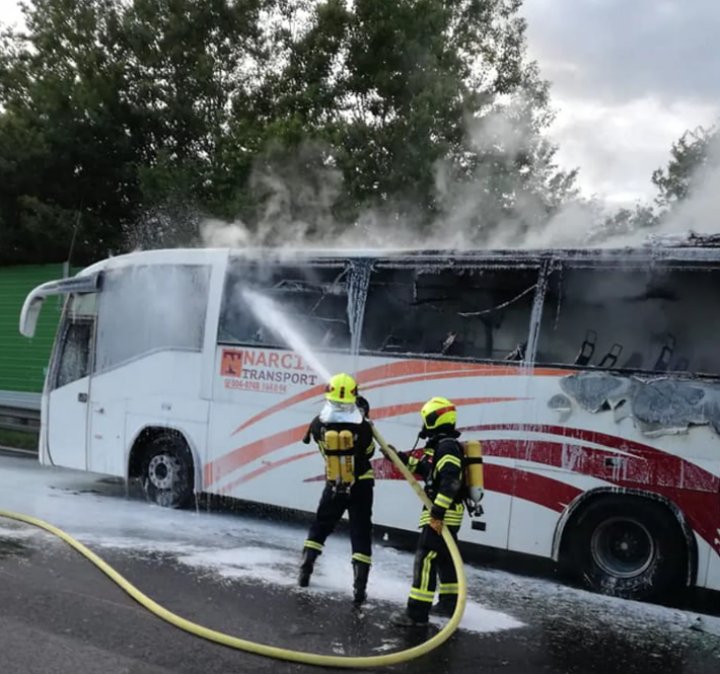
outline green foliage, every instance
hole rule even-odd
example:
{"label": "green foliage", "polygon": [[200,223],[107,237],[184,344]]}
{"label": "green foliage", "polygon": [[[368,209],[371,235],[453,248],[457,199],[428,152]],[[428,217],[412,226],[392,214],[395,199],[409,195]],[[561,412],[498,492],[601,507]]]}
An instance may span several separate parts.
{"label": "green foliage", "polygon": [[38,451],[39,445],[39,437],[37,432],[30,432],[5,430],[0,428],[0,447],[6,447]]}
{"label": "green foliage", "polygon": [[[561,203],[574,195],[575,173],[560,172],[552,161],[556,150],[540,133],[553,119],[548,106],[548,85],[539,76],[536,65],[525,58],[525,22],[516,15],[521,2],[514,0],[357,0],[352,7],[340,0],[325,0],[309,9],[308,28],[299,36],[280,36],[289,64],[268,82],[277,117],[282,117],[288,129],[302,128],[305,141],[314,140],[319,153],[329,156],[344,178],[333,210],[340,222],[351,222],[371,208],[386,222],[411,221],[416,228],[429,225],[462,229],[476,240],[505,225],[519,235],[531,226],[541,226]],[[283,136],[285,143],[298,145],[303,138]],[[301,181],[299,191],[307,189],[306,181]]]}
{"label": "green foliage", "polygon": [[708,197],[714,194],[720,162],[719,146],[720,140],[720,130],[715,126],[710,128],[699,127],[687,131],[672,145],[670,158],[666,167],[655,170],[652,175],[652,181],[659,191],[654,205],[640,203],[631,208],[622,208],[612,213],[598,217],[599,223],[590,233],[589,242],[595,243],[633,234],[649,234],[654,228],[669,233],[679,233],[697,227],[700,232],[705,231],[708,226],[707,219],[714,217],[714,199]]}
{"label": "green foliage", "polygon": [[550,121],[548,86],[525,55],[525,23],[517,14],[522,0],[144,0],[32,0],[25,11],[27,30],[5,33],[0,46],[0,262],[63,260],[86,261],[135,246],[158,246],[192,242],[203,217],[240,218],[266,240],[290,235],[286,228],[316,238],[337,234],[371,209],[393,222],[402,217],[415,226],[459,222],[478,239],[510,223],[517,233],[539,226],[573,193],[574,173],[560,172],[553,162],[555,149],[541,134]]}
{"label": "green foliage", "polygon": [[698,172],[708,162],[710,149],[713,143],[720,141],[720,130],[716,127],[708,128],[699,127],[693,130],[686,131],[673,145],[671,149],[671,158],[666,168],[653,171],[652,181],[659,190],[658,204],[663,207],[668,207],[691,196]]}
{"label": "green foliage", "polygon": [[626,237],[630,235],[644,232],[648,233],[660,223],[660,218],[655,209],[648,205],[639,203],[631,207],[623,207],[611,213],[596,214],[596,218],[601,222],[589,233],[588,242],[592,244],[602,242],[617,237]]}
{"label": "green foliage", "polygon": [[102,0],[38,0],[26,13],[27,33],[8,37],[3,50],[3,67],[0,76],[0,101],[5,112],[0,119],[0,207],[8,216],[0,233],[0,261],[42,261],[66,259],[75,235],[80,256],[121,245],[114,233],[118,222],[129,215],[128,202],[134,196],[117,188],[133,178],[126,165],[132,154],[132,145],[123,127],[124,108],[120,98],[124,77],[122,66],[111,58],[116,28],[116,15],[111,2]]}

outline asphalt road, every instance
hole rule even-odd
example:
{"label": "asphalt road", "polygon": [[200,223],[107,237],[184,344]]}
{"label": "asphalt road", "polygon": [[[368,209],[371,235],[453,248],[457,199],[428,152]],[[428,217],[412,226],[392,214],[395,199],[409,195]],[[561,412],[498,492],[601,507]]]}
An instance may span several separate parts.
{"label": "asphalt road", "polygon": [[[142,608],[87,561],[57,539],[26,526],[3,520],[0,532],[0,673],[105,674],[271,672],[320,672],[312,667],[274,661],[210,643],[171,627]],[[601,597],[548,581],[470,565],[474,600],[519,620],[524,626],[493,632],[458,631],[447,644],[428,656],[391,669],[398,672],[473,674],[489,672],[532,674],[537,672],[650,674],[667,673],[717,674],[720,670],[720,619],[691,612]],[[398,605],[376,597],[366,612],[354,611],[346,594],[319,594],[311,589],[303,592],[241,576],[229,578],[183,564],[176,555],[129,546],[99,549],[100,554],[155,600],[190,620],[242,637],[289,648],[327,653],[372,654],[417,644],[426,634],[388,626],[388,616]]]}
{"label": "asphalt road", "polygon": [[[180,631],[151,615],[71,549],[43,535],[25,540],[0,543],[0,672],[129,674],[177,672],[305,672],[313,668],[287,663],[282,663],[216,646]],[[542,606],[518,594],[505,594],[504,609],[527,623],[526,627],[486,635],[461,631],[438,651],[409,664],[392,668],[401,672],[465,673],[488,672],[524,673],[535,672],[713,673],[720,671],[720,637],[693,629],[691,624],[660,626],[642,616],[633,629],[609,620],[606,607],[585,613],[571,601]],[[354,610],[346,599],[293,595],[270,587],[192,574],[165,556],[105,551],[104,556],[132,581],[165,606],[193,620],[242,637],[291,648],[351,654],[379,652],[390,642],[394,648],[418,642],[423,635],[386,626],[391,606],[374,608],[363,614]],[[489,603],[496,604],[503,596],[488,592]]]}

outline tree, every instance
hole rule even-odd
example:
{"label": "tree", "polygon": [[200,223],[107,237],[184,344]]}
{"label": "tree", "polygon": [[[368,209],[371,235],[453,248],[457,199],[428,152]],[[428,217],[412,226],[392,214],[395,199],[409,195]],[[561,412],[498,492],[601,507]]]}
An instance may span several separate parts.
{"label": "tree", "polygon": [[3,40],[0,73],[0,101],[3,111],[0,121],[0,206],[5,217],[0,235],[0,254],[4,260],[65,260],[74,240],[81,255],[92,248],[115,245],[114,233],[110,224],[127,211],[127,194],[115,188],[133,179],[124,170],[128,158],[132,157],[132,141],[124,132],[124,109],[118,93],[122,88],[123,72],[112,53],[118,17],[108,0],[36,0],[35,5],[26,9],[27,33],[6,33]]}
{"label": "tree", "polygon": [[659,223],[659,215],[652,206],[637,202],[633,207],[622,207],[610,213],[605,212],[605,209],[601,209],[595,214],[598,221],[596,225],[590,228],[587,239],[589,244],[601,243],[614,238],[626,239],[631,236],[641,233],[649,234]]}
{"label": "tree", "polygon": [[167,199],[189,198],[201,206],[210,205],[219,210],[229,197],[227,184],[236,157],[230,156],[242,140],[229,132],[235,116],[232,106],[249,97],[254,85],[244,63],[262,56],[258,24],[261,2],[256,0],[135,0],[124,12],[123,37],[128,56],[126,67],[129,86],[124,95],[129,104],[142,114],[143,155],[140,164],[141,189],[146,202],[153,206]]}
{"label": "tree", "polygon": [[[232,99],[246,86],[238,73],[240,60],[255,48],[259,2],[255,0],[136,0],[130,4],[113,0],[36,0],[25,9],[27,29],[21,33],[6,32],[0,53],[0,206],[4,215],[0,232],[0,261],[67,259],[73,241],[76,260],[85,261],[128,248],[129,238],[140,242],[148,222],[164,220],[145,216],[167,206],[173,213],[184,203],[192,210],[223,203],[228,182],[214,179],[228,174],[225,145]],[[170,228],[167,243],[177,242],[178,231]],[[183,229],[182,243],[191,240]]]}
{"label": "tree", "polygon": [[714,217],[716,198],[717,181],[720,176],[720,131],[717,127],[705,128],[700,126],[692,130],[685,131],[679,139],[672,144],[670,161],[665,168],[657,168],[652,175],[652,181],[659,191],[654,205],[638,203],[632,208],[623,208],[599,218],[599,224],[592,229],[589,239],[590,243],[603,242],[616,237],[627,239],[631,236],[646,235],[653,233],[675,234],[696,228],[700,231],[707,227],[708,220]]}
{"label": "tree", "polygon": [[[652,181],[660,191],[656,201],[662,208],[668,208],[690,196],[696,181],[699,171],[711,161],[710,152],[711,147],[720,141],[720,131],[717,127],[705,128],[701,126],[693,130],[686,131],[673,145],[671,149],[671,158],[666,168],[659,168],[653,172]],[[720,161],[720,156],[712,158],[715,162]]]}
{"label": "tree", "polygon": [[0,261],[67,259],[72,246],[75,263],[134,247],[192,243],[203,217],[240,218],[265,241],[296,235],[320,240],[355,227],[363,214],[374,213],[385,231],[395,222],[417,231],[461,230],[478,242],[502,231],[509,241],[542,224],[573,193],[574,173],[561,172],[554,163],[555,148],[541,134],[551,120],[548,85],[525,55],[525,23],[518,15],[521,0],[97,0],[34,0],[25,10],[27,30],[5,33],[0,53]]}
{"label": "tree", "polygon": [[541,134],[552,118],[548,103],[548,84],[540,79],[537,66],[525,58],[525,22],[517,16],[520,0],[358,0],[352,4],[339,0],[327,0],[309,7],[307,2],[287,2],[298,12],[305,12],[306,30],[277,32],[287,64],[267,83],[276,113],[276,124],[283,124],[280,136],[290,147],[313,141],[319,153],[314,162],[338,169],[344,178],[334,210],[338,223],[346,224],[372,209],[383,223],[411,222],[415,228],[460,227],[478,238],[514,220],[516,234],[532,226],[541,226],[551,212],[573,193],[575,174],[559,171],[552,161],[556,150]]}

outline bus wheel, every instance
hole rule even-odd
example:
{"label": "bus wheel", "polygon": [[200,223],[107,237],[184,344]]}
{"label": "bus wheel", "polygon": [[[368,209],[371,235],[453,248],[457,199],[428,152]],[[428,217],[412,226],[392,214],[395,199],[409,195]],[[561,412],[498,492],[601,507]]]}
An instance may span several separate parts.
{"label": "bus wheel", "polygon": [[594,501],[579,513],[570,532],[569,549],[572,566],[582,582],[593,591],[621,597],[644,600],[663,598],[681,587],[686,574],[688,554],[686,543],[678,522],[666,507],[643,498],[613,498]]}
{"label": "bus wheel", "polygon": [[158,436],[152,440],[144,455],[141,478],[144,491],[149,500],[163,507],[178,508],[185,506],[191,500],[193,493],[193,474],[192,459],[190,453],[182,440],[173,436]]}

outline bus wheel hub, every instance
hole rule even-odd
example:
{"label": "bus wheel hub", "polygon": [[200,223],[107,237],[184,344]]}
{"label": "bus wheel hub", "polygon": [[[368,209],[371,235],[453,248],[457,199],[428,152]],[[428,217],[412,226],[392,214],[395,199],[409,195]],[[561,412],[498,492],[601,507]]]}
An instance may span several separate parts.
{"label": "bus wheel hub", "polygon": [[180,463],[176,457],[168,454],[161,454],[153,457],[150,461],[148,467],[148,477],[153,486],[158,489],[165,490],[171,489],[177,480],[180,469]]}
{"label": "bus wheel hub", "polygon": [[651,565],[655,556],[655,542],[647,528],[640,522],[632,518],[616,517],[604,521],[594,530],[591,541],[591,550],[594,561],[607,574],[620,578],[632,578],[645,572]]}

